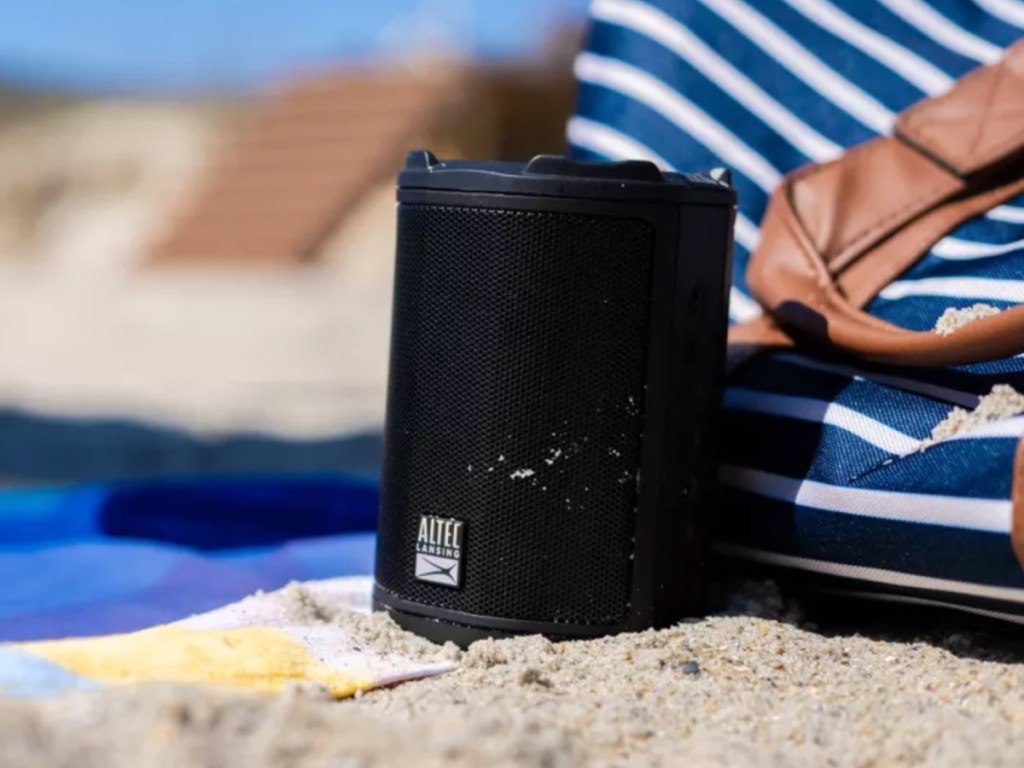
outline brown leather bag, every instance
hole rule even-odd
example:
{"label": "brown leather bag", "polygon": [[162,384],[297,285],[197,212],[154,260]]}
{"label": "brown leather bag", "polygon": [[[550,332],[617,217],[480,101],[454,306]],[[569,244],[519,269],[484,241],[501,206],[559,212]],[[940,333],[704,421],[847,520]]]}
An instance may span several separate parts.
{"label": "brown leather bag", "polygon": [[[947,94],[923,100],[899,114],[892,137],[880,137],[854,148],[833,162],[806,166],[786,176],[772,196],[763,224],[761,241],[748,266],[747,283],[766,311],[766,317],[730,329],[730,358],[744,357],[747,351],[794,344],[794,340],[837,349],[867,359],[905,365],[942,366],[998,359],[1024,352],[1024,305],[969,323],[948,336],[897,327],[865,312],[862,308],[885,286],[922,257],[939,239],[970,218],[1024,191],[1024,39],[1012,46],[998,64],[978,68],[959,80]],[[1018,445],[1014,469],[1012,542],[1019,561],[1024,565],[1024,438]]]}
{"label": "brown leather bag", "polygon": [[833,162],[808,165],[786,176],[772,196],[763,223],[761,242],[748,267],[746,281],[771,318],[735,327],[729,337],[735,343],[789,345],[792,338],[840,349],[868,359],[908,365],[940,366],[996,359],[1024,352],[1024,305],[971,323],[948,335],[906,330],[865,313],[862,309],[879,291],[920,258],[935,242],[966,220],[1024,191],[1024,43],[1023,39],[1009,49],[1001,63],[978,68],[959,80],[948,93],[919,102],[898,115],[894,136],[878,138],[855,147]]}

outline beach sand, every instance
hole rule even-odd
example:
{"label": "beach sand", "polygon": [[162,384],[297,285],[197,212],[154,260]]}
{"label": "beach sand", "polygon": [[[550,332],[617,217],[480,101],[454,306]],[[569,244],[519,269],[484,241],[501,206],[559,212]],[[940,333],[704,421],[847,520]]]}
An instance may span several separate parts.
{"label": "beach sand", "polygon": [[[315,688],[293,688],[278,697],[159,685],[120,688],[39,702],[0,703],[0,763],[6,768],[123,768],[139,766],[283,768],[287,766],[615,766],[789,766],[1020,765],[1024,756],[1024,650],[1014,648],[1005,629],[937,630],[934,624],[855,619],[859,632],[834,623],[824,627],[812,623],[770,584],[748,584],[735,593],[720,614],[667,629],[587,641],[553,643],[539,637],[477,642],[466,651],[436,646],[400,630],[387,617],[338,614],[324,605],[324,620],[343,621],[364,643],[421,657],[458,659],[457,671],[333,703]],[[300,588],[291,588],[296,600],[309,601]]]}

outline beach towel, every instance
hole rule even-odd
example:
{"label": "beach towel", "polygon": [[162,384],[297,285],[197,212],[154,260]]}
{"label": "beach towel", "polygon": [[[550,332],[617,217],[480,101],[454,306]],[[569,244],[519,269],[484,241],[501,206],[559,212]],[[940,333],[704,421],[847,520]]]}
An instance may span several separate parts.
{"label": "beach towel", "polygon": [[314,684],[335,697],[447,670],[448,663],[379,653],[352,632],[354,616],[369,613],[375,524],[379,497],[375,482],[341,475],[251,475],[140,480],[54,488],[7,490],[0,497],[0,696],[38,697],[129,682],[203,683],[271,693],[291,684]]}
{"label": "beach towel", "polygon": [[[727,567],[762,572],[804,589],[950,608],[1020,623],[1024,620],[1024,568],[1013,550],[1014,477],[1023,473],[1024,356],[1018,354],[937,365],[906,364],[798,342],[793,348],[759,354],[733,370],[726,389],[715,552]],[[926,97],[942,95],[971,70],[1002,61],[1005,49],[1024,35],[1024,5],[1014,0],[770,0],[595,0],[587,46],[575,62],[580,101],[567,133],[577,157],[599,159],[648,158],[668,169],[731,167],[740,198],[730,319],[735,324],[752,321],[764,312],[746,282],[752,254],[759,248],[768,201],[789,172],[836,160],[851,148],[892,132],[898,115]],[[937,228],[926,252],[868,295],[864,309],[871,318],[910,330],[952,334],[973,319],[1005,311],[1024,302],[1024,196],[997,201],[952,230]],[[990,91],[996,100],[1007,80],[996,80]],[[986,119],[1013,120],[1004,108]]]}
{"label": "beach towel", "polygon": [[256,692],[277,693],[294,684],[314,684],[336,699],[381,686],[445,672],[454,666],[448,661],[423,661],[375,651],[371,643],[354,637],[343,623],[344,615],[370,612],[371,580],[365,576],[304,583],[269,594],[261,593],[213,611],[170,624],[123,634],[0,645],[0,696],[36,698],[118,684],[163,682],[167,683],[215,685]]}
{"label": "beach towel", "polygon": [[173,622],[232,603],[260,590],[274,590],[292,582],[371,573],[379,495],[374,481],[343,475],[253,475],[201,476],[91,483],[83,485],[0,491],[0,642],[9,642],[122,633]]}

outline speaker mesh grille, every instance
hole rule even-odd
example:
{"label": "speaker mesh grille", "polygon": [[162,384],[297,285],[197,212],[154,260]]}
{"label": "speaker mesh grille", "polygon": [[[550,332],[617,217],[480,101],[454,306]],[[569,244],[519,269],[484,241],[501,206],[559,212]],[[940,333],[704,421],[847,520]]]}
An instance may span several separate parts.
{"label": "speaker mesh grille", "polygon": [[[614,625],[628,610],[636,508],[652,267],[653,231],[645,222],[623,218],[452,206],[400,205],[388,412],[377,577],[383,587],[401,597],[442,608],[525,620]],[[465,520],[462,588],[457,590],[414,579],[415,542],[421,513]]]}

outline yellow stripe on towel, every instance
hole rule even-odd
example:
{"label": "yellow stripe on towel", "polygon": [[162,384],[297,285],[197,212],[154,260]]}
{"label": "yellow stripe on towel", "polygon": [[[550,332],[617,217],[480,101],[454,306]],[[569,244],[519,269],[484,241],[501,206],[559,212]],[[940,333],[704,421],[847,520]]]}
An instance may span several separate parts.
{"label": "yellow stripe on towel", "polygon": [[110,684],[150,682],[196,683],[221,685],[256,691],[278,692],[289,682],[315,682],[327,687],[333,697],[342,698],[374,686],[374,681],[355,677],[350,673],[334,669],[313,656],[305,646],[284,630],[261,627],[197,630],[174,625],[166,625],[128,634],[27,643],[14,646],[22,651],[39,656],[83,677]]}

